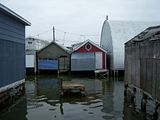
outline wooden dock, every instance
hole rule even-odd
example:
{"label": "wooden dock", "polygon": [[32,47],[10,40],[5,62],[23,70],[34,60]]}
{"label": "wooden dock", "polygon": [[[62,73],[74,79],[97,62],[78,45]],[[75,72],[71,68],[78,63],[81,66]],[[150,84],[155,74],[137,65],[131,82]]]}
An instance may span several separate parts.
{"label": "wooden dock", "polygon": [[65,93],[66,92],[75,92],[73,91],[79,92],[83,95],[85,95],[85,86],[83,84],[69,81],[62,81],[61,88],[61,93],[60,93],[62,97]]}

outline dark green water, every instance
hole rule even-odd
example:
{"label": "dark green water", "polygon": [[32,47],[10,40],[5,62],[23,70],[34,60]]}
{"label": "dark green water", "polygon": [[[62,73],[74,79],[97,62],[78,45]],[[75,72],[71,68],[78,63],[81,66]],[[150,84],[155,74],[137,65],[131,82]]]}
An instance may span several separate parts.
{"label": "dark green water", "polygon": [[143,113],[140,109],[140,98],[137,94],[136,104],[130,103],[129,97],[124,97],[124,85],[123,78],[116,79],[110,78],[102,79],[98,79],[86,77],[73,77],[61,76],[65,80],[67,80],[82,83],[85,85],[86,91],[86,96],[82,97],[80,94],[72,93],[74,94],[69,94],[63,97],[60,97],[59,92],[59,78],[52,76],[41,76],[37,78],[33,76],[27,76],[26,81],[26,94],[12,105],[11,107],[6,110],[1,111],[0,116],[0,120],[151,120],[153,119],[158,120],[158,118],[153,118],[153,113],[154,109],[152,105],[147,105],[147,111]]}

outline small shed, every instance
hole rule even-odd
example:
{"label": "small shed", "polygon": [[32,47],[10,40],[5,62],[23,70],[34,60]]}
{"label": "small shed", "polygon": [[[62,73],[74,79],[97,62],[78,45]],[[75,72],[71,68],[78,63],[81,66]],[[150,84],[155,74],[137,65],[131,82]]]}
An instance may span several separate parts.
{"label": "small shed", "polygon": [[38,71],[53,71],[64,72],[68,72],[70,68],[70,54],[71,50],[68,49],[63,46],[60,45],[55,42],[51,42],[51,43],[37,52],[37,62],[36,60],[37,64],[36,63],[37,67],[36,67]]}
{"label": "small shed", "polygon": [[89,40],[86,40],[86,41],[76,44],[72,45],[73,49],[73,51],[71,55],[71,71],[91,71],[107,69],[106,60],[106,51],[102,48],[93,42]]}
{"label": "small shed", "polygon": [[126,84],[132,87],[137,88],[141,90],[146,94],[151,97],[160,102],[160,48],[160,26],[153,26],[155,27],[150,27],[145,30],[139,34],[129,41],[125,43],[125,84]]}

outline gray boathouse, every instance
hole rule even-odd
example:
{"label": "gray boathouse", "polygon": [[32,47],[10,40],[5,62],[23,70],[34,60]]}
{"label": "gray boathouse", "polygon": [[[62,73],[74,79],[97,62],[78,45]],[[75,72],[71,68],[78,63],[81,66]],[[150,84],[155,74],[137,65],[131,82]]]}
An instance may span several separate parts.
{"label": "gray boathouse", "polygon": [[70,56],[71,50],[67,48],[63,47],[65,46],[60,45],[53,41],[45,47],[41,49],[38,52],[37,50],[36,61],[36,71],[41,73],[44,72],[50,72],[54,71],[59,72],[68,72],[70,69]]}
{"label": "gray boathouse", "polygon": [[0,103],[7,99],[12,91],[13,90],[17,89],[20,86],[25,82],[25,26],[29,26],[31,25],[30,22],[29,22],[5,6],[4,5],[0,4]]}
{"label": "gray boathouse", "polygon": [[142,99],[146,99],[141,101],[146,101],[147,99],[146,100],[147,97],[151,98],[158,103],[160,102],[160,26],[153,26],[155,27],[150,27],[145,30],[139,34],[129,41],[125,43],[125,84],[135,89],[136,91],[137,89],[140,90],[143,94]]}

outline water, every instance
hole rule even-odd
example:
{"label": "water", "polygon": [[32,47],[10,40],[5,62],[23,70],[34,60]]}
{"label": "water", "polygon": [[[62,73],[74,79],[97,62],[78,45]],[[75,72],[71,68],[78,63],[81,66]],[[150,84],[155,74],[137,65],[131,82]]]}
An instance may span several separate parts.
{"label": "water", "polygon": [[108,79],[98,79],[86,77],[72,77],[62,76],[64,80],[67,80],[82,83],[85,85],[86,90],[86,96],[82,96],[79,94],[74,93],[72,94],[68,94],[64,97],[60,97],[59,92],[59,78],[52,76],[41,76],[37,78],[33,76],[28,76],[26,79],[26,94],[15,103],[9,108],[0,112],[0,120],[58,120],[153,120],[153,108],[149,104],[147,107],[147,112],[141,112],[139,102],[140,100],[138,96],[137,99],[136,104],[131,104],[129,98],[130,97],[124,98],[124,86],[123,77],[120,81],[120,79],[106,78]]}

